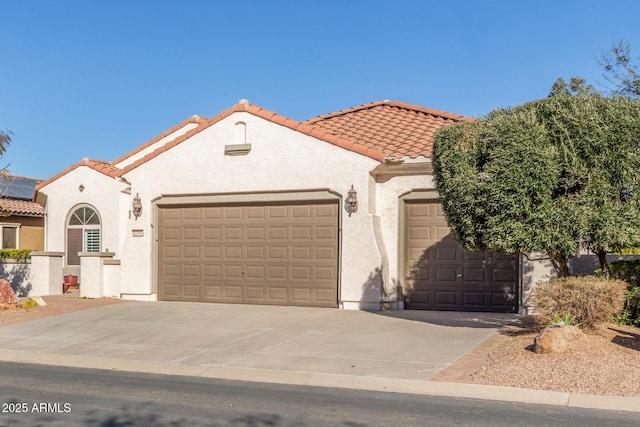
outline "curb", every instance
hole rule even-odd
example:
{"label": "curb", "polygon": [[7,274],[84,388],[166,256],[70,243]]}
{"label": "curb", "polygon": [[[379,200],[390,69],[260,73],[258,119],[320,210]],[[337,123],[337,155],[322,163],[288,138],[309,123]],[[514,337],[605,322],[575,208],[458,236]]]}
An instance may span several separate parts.
{"label": "curb", "polygon": [[5,350],[0,350],[0,360],[7,362],[28,363],[80,368],[110,370],[167,375],[188,376],[254,382],[374,391],[447,397],[511,402],[518,403],[633,412],[640,412],[640,397],[591,395],[487,385],[385,378],[379,377],[329,374],[306,372],[284,371],[216,366],[182,365],[163,362],[121,360],[93,357],[36,353]]}

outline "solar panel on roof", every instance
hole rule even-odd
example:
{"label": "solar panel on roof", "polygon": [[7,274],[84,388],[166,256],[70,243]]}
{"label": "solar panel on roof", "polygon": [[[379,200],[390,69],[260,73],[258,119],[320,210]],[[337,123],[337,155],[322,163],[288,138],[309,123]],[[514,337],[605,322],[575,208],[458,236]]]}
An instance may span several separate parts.
{"label": "solar panel on roof", "polygon": [[38,183],[37,180],[28,179],[17,177],[10,177],[8,178],[0,176],[0,196],[10,198],[26,200],[31,200],[33,196],[35,188]]}

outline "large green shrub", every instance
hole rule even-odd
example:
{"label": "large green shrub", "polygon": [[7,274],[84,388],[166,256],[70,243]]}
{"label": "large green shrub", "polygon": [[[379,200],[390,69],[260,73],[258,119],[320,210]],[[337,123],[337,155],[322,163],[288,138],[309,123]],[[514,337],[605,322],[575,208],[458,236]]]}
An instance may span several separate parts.
{"label": "large green shrub", "polygon": [[616,279],[607,279],[600,277],[586,276],[584,277],[566,277],[539,284],[532,292],[531,301],[538,324],[547,326],[554,318],[569,316],[574,318],[576,323],[585,328],[591,328],[600,323],[613,321],[615,315],[621,312],[624,306],[626,286],[626,282]]}
{"label": "large green shrub", "polygon": [[581,95],[575,96],[555,96],[514,107],[495,110],[475,121],[465,121],[443,127],[436,133],[433,156],[434,177],[445,215],[456,239],[467,249],[479,251],[489,250],[507,253],[543,252],[547,254],[561,276],[569,276],[568,260],[582,248],[597,254],[603,269],[607,270],[606,253],[620,248],[640,245],[640,125],[640,102],[623,97],[613,98]]}
{"label": "large green shrub", "polygon": [[610,268],[610,277],[622,280],[627,283],[627,287],[624,308],[618,315],[616,319],[618,323],[640,326],[640,260],[622,260],[611,263]]}

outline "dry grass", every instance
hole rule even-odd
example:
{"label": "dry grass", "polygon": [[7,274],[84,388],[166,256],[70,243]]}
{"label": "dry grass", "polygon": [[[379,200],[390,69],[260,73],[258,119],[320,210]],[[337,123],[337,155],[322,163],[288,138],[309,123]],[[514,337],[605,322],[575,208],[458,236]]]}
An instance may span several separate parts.
{"label": "dry grass", "polygon": [[621,280],[600,278],[591,276],[584,277],[570,277],[555,279],[538,285],[532,293],[531,302],[541,325],[547,325],[555,317],[569,315],[575,318],[576,322],[585,328],[591,328],[601,323],[610,321],[616,314],[621,312],[624,306],[627,284]]}

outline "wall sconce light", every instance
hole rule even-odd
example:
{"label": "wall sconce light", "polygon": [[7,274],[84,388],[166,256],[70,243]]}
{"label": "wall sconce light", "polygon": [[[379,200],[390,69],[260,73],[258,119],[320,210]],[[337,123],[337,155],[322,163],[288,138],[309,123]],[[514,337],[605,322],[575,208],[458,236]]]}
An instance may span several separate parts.
{"label": "wall sconce light", "polygon": [[352,185],[350,190],[348,190],[347,199],[346,197],[345,204],[345,209],[348,213],[350,217],[352,213],[353,213],[357,212],[358,208],[358,201],[357,192]]}
{"label": "wall sconce light", "polygon": [[140,216],[141,216],[142,207],[141,198],[140,199],[138,192],[134,198],[133,197],[132,206],[133,214],[136,220]]}

